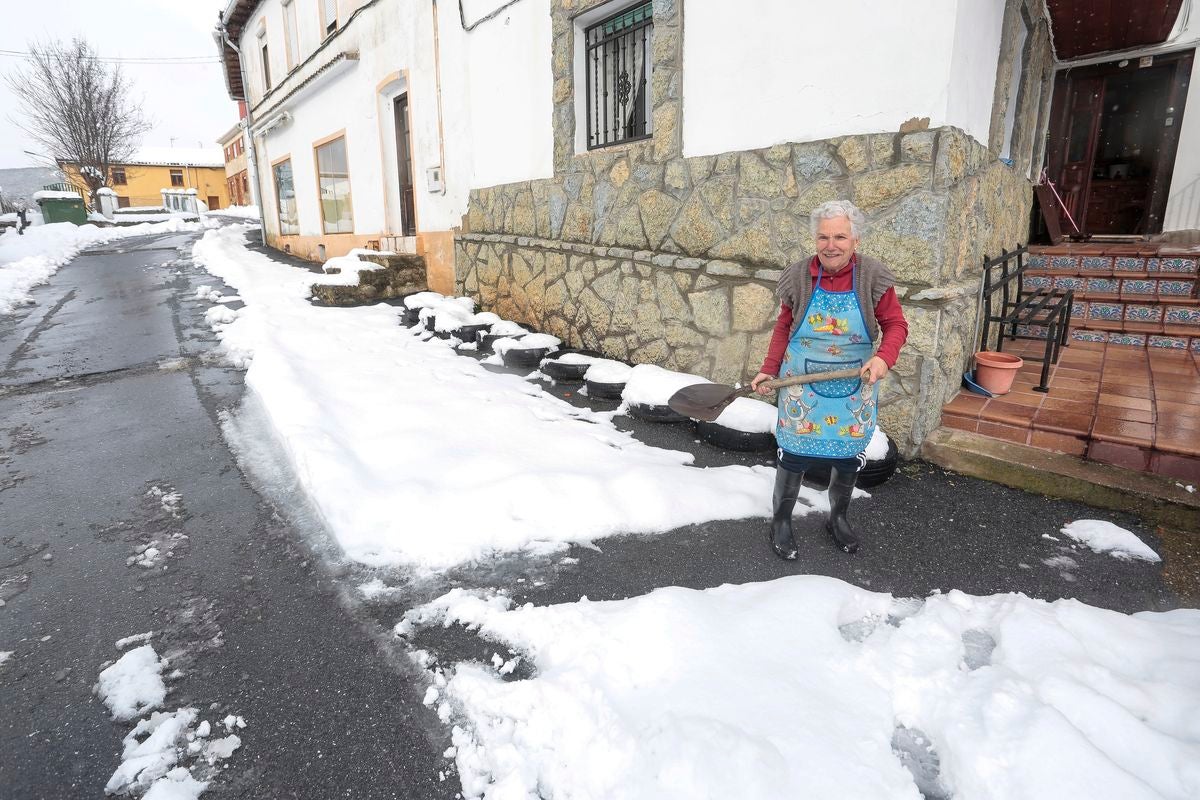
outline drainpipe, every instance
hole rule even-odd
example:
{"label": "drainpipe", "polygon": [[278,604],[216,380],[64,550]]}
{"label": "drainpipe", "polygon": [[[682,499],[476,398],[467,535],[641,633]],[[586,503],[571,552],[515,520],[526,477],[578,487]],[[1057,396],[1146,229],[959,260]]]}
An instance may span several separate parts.
{"label": "drainpipe", "polygon": [[[255,155],[255,142],[252,134],[253,120],[253,112],[248,97],[244,99],[246,104],[245,130],[250,146],[247,150],[247,157],[248,169],[253,178],[253,188],[259,212],[261,241],[263,245],[267,245],[265,216],[265,210],[260,178]],[[245,90],[248,85],[245,69],[245,61],[239,47],[230,40],[222,16],[218,24],[218,29],[221,40],[238,54],[239,73],[242,83],[244,94],[249,94]]]}
{"label": "drainpipe", "polygon": [[438,5],[437,0],[432,0],[433,38],[435,77],[439,143],[439,166],[441,170],[441,183],[442,189],[441,194],[445,195],[447,184],[445,158],[442,95],[440,69],[440,46],[438,14]]}

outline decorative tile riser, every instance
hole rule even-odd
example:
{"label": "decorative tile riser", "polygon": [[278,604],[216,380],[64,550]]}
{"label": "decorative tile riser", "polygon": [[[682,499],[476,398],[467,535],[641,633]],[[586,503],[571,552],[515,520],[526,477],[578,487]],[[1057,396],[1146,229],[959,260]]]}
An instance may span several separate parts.
{"label": "decorative tile riser", "polygon": [[1047,269],[1056,271],[1115,272],[1153,272],[1196,275],[1198,271],[1198,258],[1168,257],[1089,256],[1034,254],[1029,256],[1028,265],[1035,269]]}
{"label": "decorative tile riser", "polygon": [[1028,291],[1050,288],[1096,293],[1146,296],[1168,299],[1177,297],[1190,298],[1195,290],[1196,279],[1178,278],[1174,277],[1165,279],[1146,278],[1088,277],[1074,275],[1026,274],[1023,280],[1023,287]]}
{"label": "decorative tile riser", "polygon": [[[1082,328],[1072,328],[1071,339],[1082,342],[1103,342],[1138,347],[1146,347],[1187,350],[1200,354],[1200,335],[1192,337],[1166,336],[1150,334],[1130,333]],[[1038,326],[1022,326],[1018,331],[1025,335],[1038,336],[1045,336],[1045,328]]]}

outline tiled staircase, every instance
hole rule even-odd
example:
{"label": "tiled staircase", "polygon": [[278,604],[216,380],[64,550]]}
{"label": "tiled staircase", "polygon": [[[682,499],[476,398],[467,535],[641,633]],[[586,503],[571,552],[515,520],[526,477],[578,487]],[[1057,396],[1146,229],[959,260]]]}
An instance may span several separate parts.
{"label": "tiled staircase", "polygon": [[[1132,244],[1078,243],[1030,248],[1029,267],[1024,286],[1030,289],[1053,287],[1074,290],[1071,330],[1073,340],[1134,346],[1179,349],[1200,353],[1200,305],[1197,270],[1200,253],[1196,247],[1179,247],[1148,242]],[[1031,328],[1028,332],[1036,335],[1042,332]]]}

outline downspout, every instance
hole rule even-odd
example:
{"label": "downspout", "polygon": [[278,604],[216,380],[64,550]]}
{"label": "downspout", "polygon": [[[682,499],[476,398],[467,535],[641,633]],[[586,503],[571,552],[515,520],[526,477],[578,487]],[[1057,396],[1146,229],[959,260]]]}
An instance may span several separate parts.
{"label": "downspout", "polygon": [[[247,149],[247,157],[248,169],[253,177],[253,187],[259,213],[261,243],[267,246],[265,214],[265,209],[260,178],[256,160],[256,145],[252,134],[253,120],[253,111],[246,97],[245,133],[251,147]],[[237,53],[238,57],[239,71],[244,94],[248,94],[245,89],[249,85],[245,72],[245,60],[239,47],[230,40],[222,17],[218,25],[218,29],[223,42]]]}
{"label": "downspout", "polygon": [[445,139],[443,121],[443,108],[440,69],[440,43],[438,13],[438,5],[437,0],[431,0],[432,4],[433,37],[435,80],[439,144],[439,165],[441,172],[441,194],[445,195],[447,186],[445,156]]}

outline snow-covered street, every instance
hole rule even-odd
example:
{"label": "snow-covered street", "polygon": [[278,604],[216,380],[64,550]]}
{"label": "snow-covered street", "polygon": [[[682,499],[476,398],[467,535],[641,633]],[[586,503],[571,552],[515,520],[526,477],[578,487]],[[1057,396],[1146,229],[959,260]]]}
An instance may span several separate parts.
{"label": "snow-covered street", "polygon": [[[403,613],[394,632],[429,681],[424,699],[452,733],[447,757],[467,797],[731,797],[832,796],[884,798],[1188,798],[1200,793],[1200,733],[1191,722],[1200,706],[1200,611],[1124,614],[1065,599],[1050,603],[1015,593],[974,596],[958,591],[906,598],[811,574],[707,589],[662,588],[615,602],[517,603],[512,596],[534,591],[524,578],[480,581],[489,561],[553,563],[566,544],[608,547],[605,535],[659,533],[724,519],[758,541],[770,485],[769,467],[695,467],[689,454],[647,445],[614,426],[612,414],[565,403],[523,376],[491,372],[447,343],[401,328],[393,305],[346,309],[315,308],[305,300],[315,275],[247,251],[237,229],[208,232],[195,248],[197,261],[236,291],[246,308],[211,320],[228,359],[247,368],[247,379],[297,476],[360,575],[382,570],[358,592],[367,604],[389,597],[396,610],[414,573],[432,582],[451,568],[475,570],[475,589],[455,589]],[[1040,561],[1069,591],[1085,561],[1159,558],[1136,534],[1104,520],[1057,520],[1048,514],[1025,535],[1055,552]],[[426,639],[461,625],[495,649],[491,659],[445,659]],[[805,488],[803,512],[822,510],[823,494]],[[965,516],[946,532],[969,536],[978,527]],[[1016,560],[1013,583],[1034,566]],[[859,514],[871,516],[873,500],[863,500]]]}

